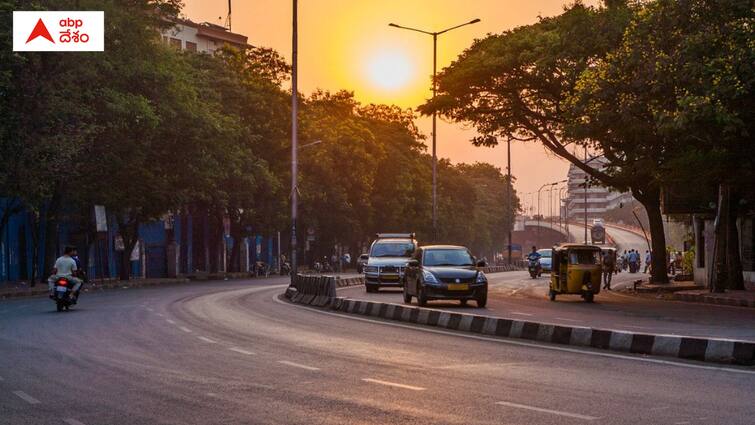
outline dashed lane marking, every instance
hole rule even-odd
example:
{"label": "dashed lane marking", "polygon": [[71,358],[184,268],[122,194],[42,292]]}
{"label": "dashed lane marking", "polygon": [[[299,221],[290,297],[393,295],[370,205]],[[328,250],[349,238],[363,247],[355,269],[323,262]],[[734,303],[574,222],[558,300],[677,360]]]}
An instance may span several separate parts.
{"label": "dashed lane marking", "polygon": [[193,331],[187,328],[182,326],[183,327],[180,327],[181,330],[187,333],[191,333]]}
{"label": "dashed lane marking", "polygon": [[510,313],[514,315],[529,316],[534,316],[534,314],[519,312],[512,312]]}
{"label": "dashed lane marking", "polygon": [[155,311],[151,308],[147,307],[146,310],[150,312],[154,312]]}
{"label": "dashed lane marking", "polygon": [[249,351],[234,347],[230,347],[229,350],[235,352],[242,354],[249,355],[255,355],[255,353],[250,351]]}
{"label": "dashed lane marking", "polygon": [[84,423],[73,418],[67,418],[69,419],[65,419],[62,421],[69,425],[85,425]]}
{"label": "dashed lane marking", "polygon": [[362,381],[387,386],[405,389],[416,391],[424,391],[426,388],[397,383],[386,381],[369,378],[363,378]]}
{"label": "dashed lane marking", "polygon": [[198,340],[199,339],[205,342],[213,344],[218,342],[209,338],[202,336],[198,336]]}
{"label": "dashed lane marking", "polygon": [[174,325],[175,325],[175,321],[174,321],[170,319],[165,320],[167,321],[167,323]]}
{"label": "dashed lane marking", "polygon": [[309,366],[293,362],[283,360],[279,360],[278,363],[286,365],[303,369],[311,371],[319,371],[320,369],[316,367]]}
{"label": "dashed lane marking", "polygon": [[509,407],[533,411],[552,414],[555,415],[585,420],[590,421],[596,420],[601,418],[585,415],[555,410],[542,408],[534,406],[527,405],[514,403],[504,401],[500,401],[495,403],[495,404]]}
{"label": "dashed lane marking", "polygon": [[41,402],[28,394],[22,391],[18,390],[19,391],[13,391],[13,395],[14,394],[23,400],[29,403],[30,404],[38,404]]}
{"label": "dashed lane marking", "polygon": [[4,381],[4,379],[1,375],[0,378],[0,382]]}

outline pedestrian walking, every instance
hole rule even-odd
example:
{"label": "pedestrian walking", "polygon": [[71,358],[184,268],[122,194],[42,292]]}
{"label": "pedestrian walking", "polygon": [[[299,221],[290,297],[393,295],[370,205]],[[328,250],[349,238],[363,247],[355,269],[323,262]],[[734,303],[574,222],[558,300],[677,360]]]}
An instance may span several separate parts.
{"label": "pedestrian walking", "polygon": [[615,251],[609,251],[603,253],[602,269],[603,279],[603,289],[611,290],[611,281],[612,277],[615,267],[616,258],[615,257]]}
{"label": "pedestrian walking", "polygon": [[673,251],[670,251],[668,257],[668,271],[671,275],[675,275],[676,273],[675,259],[675,255]]}
{"label": "pedestrian walking", "polygon": [[649,270],[651,265],[652,257],[652,256],[649,250],[646,250],[645,257],[645,264],[644,273],[648,273]]}

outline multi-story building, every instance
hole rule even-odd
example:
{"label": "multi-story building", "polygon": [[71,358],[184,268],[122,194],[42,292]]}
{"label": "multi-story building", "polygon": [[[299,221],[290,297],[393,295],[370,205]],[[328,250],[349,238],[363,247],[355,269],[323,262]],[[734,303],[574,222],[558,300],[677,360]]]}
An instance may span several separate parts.
{"label": "multi-story building", "polygon": [[[586,212],[588,219],[601,218],[608,211],[620,207],[622,203],[627,203],[633,199],[630,193],[615,192],[604,186],[594,183],[590,184],[588,179],[588,185],[585,190],[586,173],[579,168],[572,164],[569,169],[567,180],[568,190],[568,195],[565,204],[566,215],[569,219],[576,220],[584,220]],[[604,157],[600,156],[588,159],[588,164],[594,168],[601,168],[608,162]]]}
{"label": "multi-story building", "polygon": [[184,19],[179,19],[174,22],[174,26],[164,30],[162,33],[162,38],[164,42],[180,50],[182,50],[205,53],[211,53],[227,44],[239,48],[244,48],[249,47],[247,36],[231,32],[225,27],[207,22],[199,23]]}

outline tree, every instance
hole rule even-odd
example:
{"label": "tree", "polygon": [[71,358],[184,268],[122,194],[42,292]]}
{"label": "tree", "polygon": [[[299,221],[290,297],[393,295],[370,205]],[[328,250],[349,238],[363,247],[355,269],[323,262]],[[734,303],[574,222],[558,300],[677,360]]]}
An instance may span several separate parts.
{"label": "tree", "polygon": [[654,179],[661,185],[691,188],[713,187],[722,184],[719,223],[717,234],[718,245],[716,262],[719,273],[717,289],[743,287],[736,220],[740,199],[748,197],[752,200],[755,160],[755,148],[752,141],[755,109],[752,90],[755,79],[754,27],[755,17],[752,0],[680,1],[658,0],[646,4],[629,27],[620,47],[583,74],[573,98],[576,134],[599,139],[607,151],[623,154],[631,147],[632,158],[648,158],[628,170],[651,167]]}
{"label": "tree", "polygon": [[[472,140],[475,145],[494,146],[500,137],[525,142],[537,141],[553,152],[574,164],[600,183],[621,190],[630,190],[645,207],[650,218],[654,252],[665,252],[665,241],[660,205],[660,187],[653,177],[653,151],[637,150],[629,143],[613,148],[603,144],[603,140],[585,137],[569,130],[574,117],[568,101],[575,91],[582,75],[619,45],[633,12],[626,2],[615,1],[602,8],[587,7],[578,2],[567,8],[563,14],[552,18],[543,18],[537,23],[478,40],[438,77],[439,93],[436,99],[419,108],[426,115],[435,110],[457,121],[472,123],[481,135]],[[579,157],[577,146],[588,148],[609,158],[609,167],[602,169],[592,168]],[[652,279],[657,282],[667,282],[665,256],[657,254],[654,258]]]}

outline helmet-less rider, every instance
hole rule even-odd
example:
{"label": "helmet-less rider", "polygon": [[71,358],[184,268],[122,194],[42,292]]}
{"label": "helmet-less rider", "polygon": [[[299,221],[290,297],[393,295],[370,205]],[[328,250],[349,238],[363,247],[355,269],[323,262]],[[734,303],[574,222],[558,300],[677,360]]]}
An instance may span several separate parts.
{"label": "helmet-less rider", "polygon": [[59,278],[64,277],[75,284],[72,289],[72,299],[75,301],[78,295],[82,282],[80,279],[75,276],[78,269],[77,261],[73,258],[78,254],[76,248],[71,246],[66,246],[64,250],[64,254],[55,261],[54,267],[51,275],[48,279],[48,287],[50,291],[50,297],[53,297],[54,283]]}

